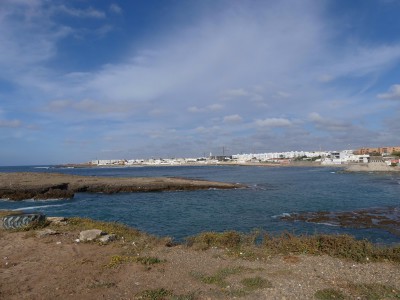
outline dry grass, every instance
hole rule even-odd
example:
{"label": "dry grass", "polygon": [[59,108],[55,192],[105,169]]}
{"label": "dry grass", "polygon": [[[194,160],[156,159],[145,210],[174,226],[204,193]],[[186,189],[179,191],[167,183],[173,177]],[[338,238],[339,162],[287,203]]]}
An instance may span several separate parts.
{"label": "dry grass", "polygon": [[286,233],[276,236],[254,232],[249,235],[245,235],[232,231],[219,233],[215,232],[210,232],[202,233],[196,236],[188,238],[187,245],[196,249],[205,250],[214,247],[227,249],[230,253],[239,257],[248,258],[253,258],[264,257],[274,255],[297,255],[301,254],[318,255],[328,255],[334,257],[348,259],[359,262],[385,261],[400,262],[400,246],[389,247],[377,246],[366,240],[357,240],[353,237],[348,235],[314,235],[310,236],[304,235],[297,236],[292,234]]}
{"label": "dry grass", "polygon": [[107,266],[108,267],[113,268],[125,263],[140,263],[147,266],[165,262],[165,260],[162,260],[156,257],[144,256],[143,257],[139,256],[132,256],[114,255],[113,257],[112,255],[110,262]]}

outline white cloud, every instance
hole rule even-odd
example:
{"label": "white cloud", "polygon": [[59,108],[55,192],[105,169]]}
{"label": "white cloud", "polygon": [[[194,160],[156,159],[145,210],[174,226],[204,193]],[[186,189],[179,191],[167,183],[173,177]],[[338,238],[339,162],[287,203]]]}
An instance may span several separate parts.
{"label": "white cloud", "polygon": [[106,17],[105,13],[99,10],[90,7],[86,9],[78,9],[70,7],[68,7],[64,5],[59,5],[61,6],[56,6],[52,9],[56,12],[60,12],[74,17],[85,18],[99,18],[101,19]]}
{"label": "white cloud", "polygon": [[221,110],[224,106],[220,104],[212,104],[206,107],[211,111],[216,111]]}
{"label": "white cloud", "polygon": [[314,124],[316,128],[321,130],[333,132],[341,132],[350,131],[354,129],[354,125],[350,122],[345,121],[337,120],[327,117],[322,117],[319,113],[313,112],[309,114],[309,120]]}
{"label": "white cloud", "polygon": [[[177,128],[173,136],[182,138],[182,145],[193,138],[186,128],[195,128],[191,132],[212,136],[217,131],[219,139],[215,143],[234,144],[268,143],[266,138],[242,138],[251,136],[253,127],[285,127],[285,130],[255,130],[268,133],[277,146],[297,143],[314,145],[319,136],[339,131],[343,134],[336,140],[325,139],[333,143],[358,137],[355,129],[346,137],[348,130],[357,128],[349,120],[365,121],[366,127],[377,128],[386,111],[376,109],[376,92],[372,95],[364,87],[388,76],[388,70],[396,68],[400,55],[400,44],[375,45],[367,47],[362,43],[344,41],[337,47],[337,33],[346,34],[344,26],[326,16],[326,1],[276,1],[236,2],[221,10],[207,13],[182,26],[166,26],[159,31],[151,32],[139,41],[136,36],[128,37],[130,44],[126,49],[116,49],[120,43],[109,43],[109,59],[103,59],[103,55],[90,62],[90,67],[69,66],[69,61],[60,61],[61,56],[82,59],[72,43],[59,43],[66,37],[74,37],[77,33],[76,24],[97,24],[90,34],[105,35],[121,24],[112,24],[114,18],[105,19],[106,13],[96,8],[75,9],[69,1],[60,6],[46,0],[0,1],[0,79],[8,81],[17,94],[2,94],[2,107],[8,115],[0,118],[34,123],[18,115],[18,109],[26,116],[41,120],[40,124],[51,124],[55,126],[42,126],[50,136],[56,132],[66,135],[65,122],[87,122],[91,134],[113,136],[119,147],[128,147],[133,135],[131,128],[141,128],[142,135],[134,141],[140,149],[149,149],[146,133],[158,138],[157,147],[163,150],[169,145],[169,137],[159,133],[160,128]],[[56,13],[83,19],[64,27],[60,22],[63,18],[56,18]],[[394,85],[391,90],[377,96],[384,99],[398,99],[398,85]],[[117,14],[121,8],[109,1],[106,14]],[[90,121],[100,118],[105,125],[111,118],[112,130],[106,126],[100,128]],[[239,122],[244,120],[255,120],[247,126],[232,126],[230,122]],[[194,152],[206,143],[200,142],[191,146]],[[88,34],[83,34],[80,43],[89,43]],[[282,142],[282,132],[287,132],[288,139]],[[100,149],[107,146],[95,144],[92,149]],[[363,90],[359,96],[353,89]],[[3,125],[18,124],[2,121]],[[264,118],[272,115],[284,118]],[[316,85],[316,80],[327,83]],[[298,123],[298,118],[309,122]],[[302,138],[294,139],[301,132]],[[62,65],[68,65],[65,72]]]}
{"label": "white cloud", "polygon": [[242,121],[243,120],[241,116],[237,114],[232,115],[226,116],[225,116],[223,120],[225,124],[226,123],[238,123]]}
{"label": "white cloud", "polygon": [[293,123],[289,120],[284,118],[268,118],[260,120],[256,120],[255,124],[261,127],[285,127],[293,125],[291,124]]}
{"label": "white cloud", "polygon": [[120,6],[117,5],[119,4],[113,3],[110,6],[110,11],[116,14],[121,14],[122,12],[122,10]]}
{"label": "white cloud", "polygon": [[197,106],[193,106],[188,108],[188,112],[195,113],[204,112],[204,108],[198,108]]}
{"label": "white cloud", "polygon": [[187,109],[188,112],[195,113],[212,112],[221,110],[224,106],[220,104],[216,103],[217,104],[212,104],[205,107],[200,107],[200,108],[196,106],[192,106]]}
{"label": "white cloud", "polygon": [[318,78],[318,82],[319,81],[323,83],[327,83],[330,82],[334,80],[334,77],[330,75],[326,74],[322,75],[321,74]]}
{"label": "white cloud", "polygon": [[279,91],[275,94],[280,98],[288,98],[292,95],[291,94],[286,92],[280,91]]}
{"label": "white cloud", "polygon": [[378,93],[378,98],[383,99],[400,100],[400,84],[395,84],[394,86],[393,84],[387,93],[379,94]]}
{"label": "white cloud", "polygon": [[1,120],[0,118],[0,128],[17,128],[21,127],[22,123],[20,120]]}
{"label": "white cloud", "polygon": [[221,93],[223,98],[228,99],[240,97],[245,97],[250,95],[251,94],[247,91],[243,89],[228,89],[230,90],[226,90]]}

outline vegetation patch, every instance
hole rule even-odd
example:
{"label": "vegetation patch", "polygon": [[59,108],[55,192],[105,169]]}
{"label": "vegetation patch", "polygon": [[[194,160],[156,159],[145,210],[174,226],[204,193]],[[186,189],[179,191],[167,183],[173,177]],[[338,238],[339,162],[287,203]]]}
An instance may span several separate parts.
{"label": "vegetation patch", "polygon": [[225,280],[228,276],[238,274],[244,271],[246,269],[243,267],[235,267],[233,268],[224,268],[219,270],[213,275],[208,276],[198,272],[192,272],[191,275],[202,282],[208,284],[213,284],[223,288],[227,286],[228,285],[226,281]]}
{"label": "vegetation patch", "polygon": [[96,282],[88,286],[88,288],[93,288],[91,289],[98,288],[110,288],[118,286],[115,284],[117,283],[111,282],[107,282],[99,281],[101,282]]}
{"label": "vegetation patch", "polygon": [[160,259],[156,257],[146,256],[141,257],[139,256],[132,256],[114,255],[113,257],[112,255],[110,262],[107,266],[108,267],[113,268],[125,263],[140,263],[146,266],[148,266],[156,264],[165,262],[165,260],[160,260]]}
{"label": "vegetation patch", "polygon": [[334,257],[349,259],[359,262],[378,261],[388,260],[396,262],[400,262],[400,246],[394,247],[379,247],[366,240],[357,240],[353,237],[348,235],[324,235],[302,236],[296,236],[292,234],[286,233],[276,237],[266,235],[263,240],[263,247],[266,252],[272,254],[301,254],[324,255],[328,255]]}
{"label": "vegetation patch", "polygon": [[265,288],[271,288],[272,286],[271,282],[259,276],[255,276],[257,277],[246,278],[241,281],[242,285],[249,291],[252,291]]}
{"label": "vegetation patch", "polygon": [[349,288],[351,292],[351,294],[361,299],[377,300],[380,299],[400,299],[400,290],[397,289],[391,286],[381,284],[373,283],[371,284],[349,284]]}
{"label": "vegetation patch", "polygon": [[345,299],[345,296],[339,291],[335,289],[328,288],[326,289],[318,290],[314,295],[315,298],[321,300],[340,300]]}
{"label": "vegetation patch", "polygon": [[205,232],[187,239],[187,246],[200,250],[206,250],[212,247],[217,247],[227,249],[238,257],[253,259],[261,257],[267,257],[271,255],[298,255],[302,254],[317,255],[328,255],[334,257],[348,259],[359,262],[387,261],[400,262],[400,246],[395,246],[387,247],[375,245],[367,240],[358,240],[349,235],[326,235],[320,234],[308,236],[309,235],[297,235],[286,233],[276,236],[263,233],[259,231],[255,231],[247,235],[232,231],[219,233],[213,232]]}
{"label": "vegetation patch", "polygon": [[146,290],[142,292],[137,295],[138,299],[151,300],[158,300],[171,299],[172,295],[173,297],[173,292],[169,290],[163,288],[159,288],[159,289]]}
{"label": "vegetation patch", "polygon": [[235,248],[239,247],[242,243],[242,235],[235,231],[228,231],[220,233],[216,232],[205,232],[187,239],[187,244],[189,247],[193,247],[197,249],[205,250],[214,247],[231,248]]}

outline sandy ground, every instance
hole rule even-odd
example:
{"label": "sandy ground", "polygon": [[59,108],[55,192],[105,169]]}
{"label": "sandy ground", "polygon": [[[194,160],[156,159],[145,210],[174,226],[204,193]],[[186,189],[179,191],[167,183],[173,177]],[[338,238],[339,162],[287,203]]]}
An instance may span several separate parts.
{"label": "sandy ground", "polygon": [[[195,250],[184,245],[168,246],[162,243],[147,247],[138,247],[133,243],[126,243],[122,238],[103,246],[95,242],[84,243],[75,241],[79,235],[79,231],[66,231],[62,225],[50,225],[59,234],[40,237],[36,236],[37,231],[19,232],[0,231],[0,299],[232,299],[315,299],[316,292],[329,288],[334,289],[345,295],[346,299],[384,299],[383,293],[376,298],[369,298],[359,287],[366,286],[384,287],[389,290],[389,298],[400,298],[400,269],[398,264],[390,263],[368,263],[362,264],[325,256],[275,256],[263,259],[248,260],[232,257],[223,249]],[[125,262],[120,264],[110,265],[113,255],[138,257],[149,256],[158,258],[162,262],[152,265],[146,265],[136,262]],[[244,288],[242,280],[247,278],[261,278],[266,285],[254,288]],[[203,282],[200,277],[225,274],[222,284],[217,282]],[[152,298],[149,293],[156,290],[170,293],[166,297]],[[234,269],[238,272],[227,272]]]}

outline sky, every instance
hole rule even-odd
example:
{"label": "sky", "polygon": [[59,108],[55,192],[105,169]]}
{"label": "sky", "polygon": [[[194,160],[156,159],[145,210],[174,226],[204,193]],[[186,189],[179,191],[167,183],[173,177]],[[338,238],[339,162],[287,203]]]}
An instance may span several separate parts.
{"label": "sky", "polygon": [[400,0],[285,0],[281,1],[261,0],[238,1],[234,0],[134,0],[130,1],[78,0],[0,0],[0,165],[31,165],[85,162],[96,159],[114,159],[196,157],[212,154],[221,155],[224,147],[225,154],[354,149],[363,147],[400,146]]}

